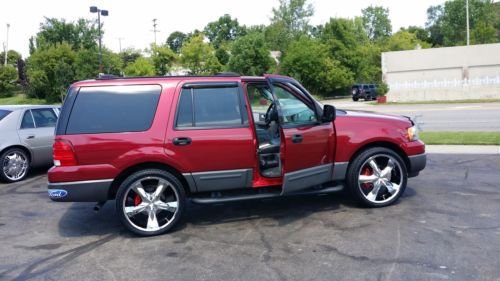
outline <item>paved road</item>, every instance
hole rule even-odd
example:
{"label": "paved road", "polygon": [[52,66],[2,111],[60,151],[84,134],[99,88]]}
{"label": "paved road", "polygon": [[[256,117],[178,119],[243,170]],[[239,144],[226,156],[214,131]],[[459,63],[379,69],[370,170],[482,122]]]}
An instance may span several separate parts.
{"label": "paved road", "polygon": [[330,100],[325,102],[336,106],[342,109],[367,110],[372,111],[402,115],[410,116],[416,119],[422,130],[427,131],[500,131],[500,103],[458,104],[440,104],[418,105],[372,105],[367,102],[354,102],[346,100]]}
{"label": "paved road", "polygon": [[367,209],[358,207],[346,196],[342,194],[273,200],[204,207],[191,205],[182,225],[171,234],[149,238],[134,238],[118,224],[111,201],[98,214],[92,211],[93,203],[54,203],[47,200],[45,175],[40,173],[19,184],[0,184],[0,280],[270,280],[500,280],[500,203],[499,182],[500,158],[496,155],[430,155],[428,167],[419,177],[410,179],[405,195],[395,206],[379,209]]}

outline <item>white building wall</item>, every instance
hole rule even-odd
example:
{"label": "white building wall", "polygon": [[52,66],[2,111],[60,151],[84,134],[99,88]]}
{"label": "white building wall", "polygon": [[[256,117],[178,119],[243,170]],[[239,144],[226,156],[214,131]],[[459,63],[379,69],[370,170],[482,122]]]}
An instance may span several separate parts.
{"label": "white building wall", "polygon": [[387,96],[388,101],[409,101],[442,100],[483,99],[500,99],[500,44],[486,44],[480,45],[427,49],[382,53],[382,69],[384,81],[389,84],[390,90]]}

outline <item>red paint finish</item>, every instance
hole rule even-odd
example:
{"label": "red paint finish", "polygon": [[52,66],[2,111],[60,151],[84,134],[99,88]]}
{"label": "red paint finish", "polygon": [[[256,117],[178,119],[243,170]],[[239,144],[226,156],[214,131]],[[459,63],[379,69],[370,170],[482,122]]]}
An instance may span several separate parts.
{"label": "red paint finish", "polygon": [[[316,166],[333,163],[334,150],[335,144],[335,136],[332,123],[329,123],[321,125],[312,125],[303,127],[282,129],[285,137],[284,167],[286,172],[291,172]],[[292,138],[296,135],[302,136],[303,140],[298,143],[293,143]]]}
{"label": "red paint finish", "polygon": [[[51,168],[48,175],[49,183],[113,179],[126,169],[138,164],[154,162],[168,165],[180,173],[253,168],[253,181],[252,186],[256,188],[282,185],[283,178],[265,178],[260,175],[257,153],[257,145],[253,119],[247,94],[246,98],[249,126],[242,128],[196,130],[175,130],[174,125],[176,107],[182,83],[193,81],[199,82],[220,81],[228,82],[255,81],[266,81],[261,77],[172,77],[166,78],[85,81],[76,83],[73,87],[91,86],[157,84],[162,86],[162,92],[151,128],[143,132],[135,132],[70,135],[57,135],[56,140],[71,143],[77,163],[65,163],[61,166]],[[412,125],[408,118],[376,115],[365,113],[348,112],[344,114],[339,114],[333,123],[313,125],[297,128],[287,128],[282,130],[281,154],[283,174],[320,165],[337,162],[349,162],[358,150],[374,142],[390,143],[400,148],[408,156],[425,153],[425,145],[420,141],[408,142],[406,129]],[[172,143],[175,137],[189,137],[192,141],[189,146],[177,146]],[[292,139],[293,135],[302,135],[302,142],[293,144]]]}
{"label": "red paint finish", "polygon": [[408,156],[425,153],[425,145],[420,141],[409,142],[407,138],[407,128],[412,126],[411,122],[406,118],[371,114],[366,116],[362,113],[352,112],[348,112],[347,115],[341,115],[336,118],[335,124],[337,135],[337,146],[335,158],[335,162],[349,162],[352,158],[354,154],[365,146],[377,142],[389,143],[401,148]]}

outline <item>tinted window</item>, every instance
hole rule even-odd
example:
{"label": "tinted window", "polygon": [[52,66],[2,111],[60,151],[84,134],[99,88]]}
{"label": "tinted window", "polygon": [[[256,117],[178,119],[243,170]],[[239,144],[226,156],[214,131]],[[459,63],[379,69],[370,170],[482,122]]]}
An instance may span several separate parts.
{"label": "tinted window", "polygon": [[246,123],[246,118],[242,118],[240,96],[238,87],[232,87],[228,88],[206,88],[184,89],[182,92],[178,107],[177,122],[176,124],[178,128],[195,127],[203,128],[214,127],[232,127],[241,126]]}
{"label": "tinted window", "polygon": [[35,127],[32,115],[30,110],[28,110],[24,113],[21,125],[21,129],[26,129],[35,128]]}
{"label": "tinted window", "polygon": [[283,120],[285,124],[303,124],[312,123],[317,122],[315,112],[310,108],[302,101],[296,97],[286,89],[279,86],[275,85],[274,89],[275,93],[278,98],[281,109],[283,116]]}
{"label": "tinted window", "polygon": [[364,89],[369,89],[368,85],[364,85],[363,88]]}
{"label": "tinted window", "polygon": [[57,119],[57,117],[53,110],[50,108],[46,108],[48,109],[33,109],[31,110],[33,117],[35,121],[35,125],[37,128],[50,127],[54,127],[56,123]]}
{"label": "tinted window", "polygon": [[77,96],[71,113],[69,119],[66,132],[68,134],[83,134],[145,131],[151,127],[160,95],[161,91],[161,87],[157,85],[136,85],[132,86],[115,86],[93,87],[82,87]]}
{"label": "tinted window", "polygon": [[1,110],[0,108],[0,120],[1,120],[8,115],[11,111],[5,110]]}

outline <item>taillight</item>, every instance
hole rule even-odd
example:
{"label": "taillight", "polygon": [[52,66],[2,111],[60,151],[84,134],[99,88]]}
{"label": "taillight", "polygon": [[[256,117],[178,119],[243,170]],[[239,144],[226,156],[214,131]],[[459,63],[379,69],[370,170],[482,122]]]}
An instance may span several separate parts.
{"label": "taillight", "polygon": [[53,145],[53,157],[54,165],[57,166],[73,166],[77,165],[76,156],[75,156],[71,142],[70,142],[66,140],[56,139]]}

